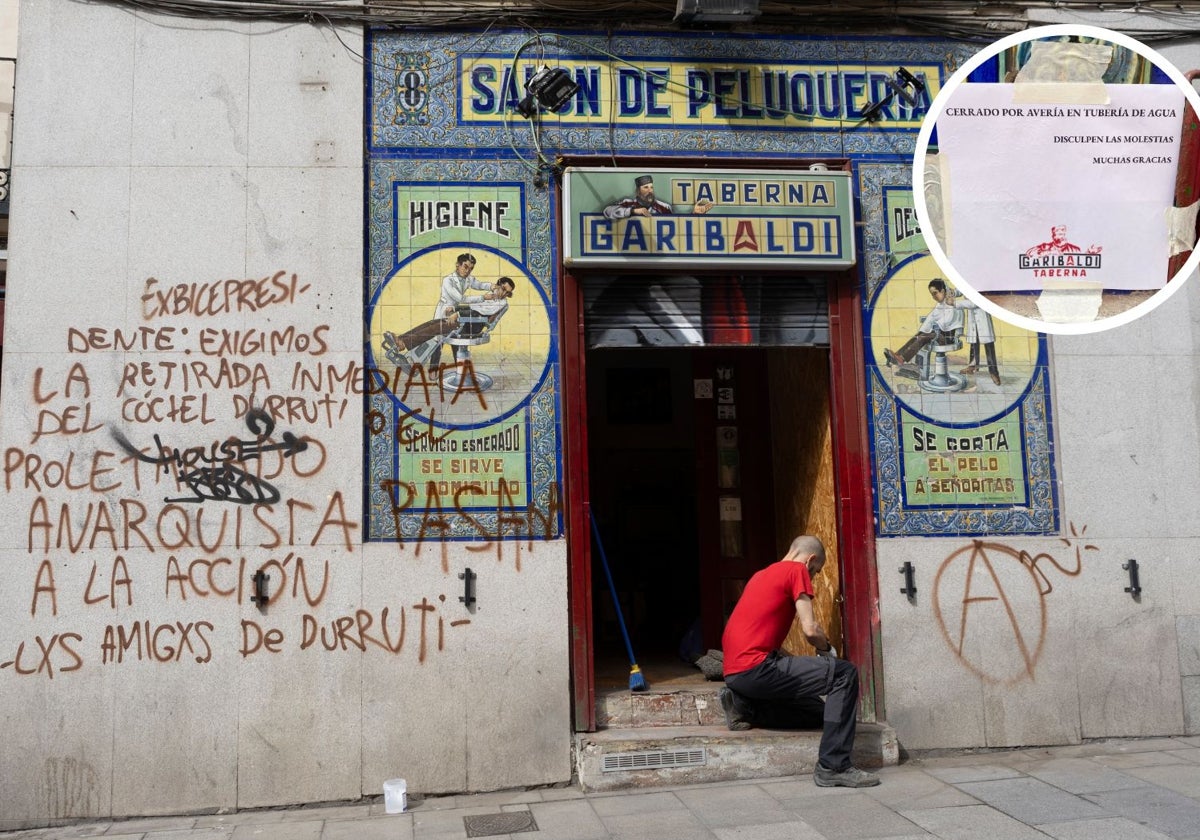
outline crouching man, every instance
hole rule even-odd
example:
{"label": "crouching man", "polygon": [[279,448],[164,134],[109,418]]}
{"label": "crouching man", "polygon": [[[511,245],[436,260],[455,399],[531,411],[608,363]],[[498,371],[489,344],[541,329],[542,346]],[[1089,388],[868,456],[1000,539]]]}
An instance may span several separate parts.
{"label": "crouching man", "polygon": [[[879,784],[879,777],[851,765],[851,752],[855,736],[858,699],[858,671],[852,663],[839,659],[814,614],[812,577],[819,573],[825,562],[824,546],[815,536],[797,536],[785,557],[752,575],[726,625],[722,641],[726,687],[720,694],[728,728],[736,731],[758,726],[772,728],[822,728],[818,762],[813,779],[818,786],[870,787]],[[779,650],[795,617],[799,618],[801,631],[818,652],[818,656],[789,656]]]}

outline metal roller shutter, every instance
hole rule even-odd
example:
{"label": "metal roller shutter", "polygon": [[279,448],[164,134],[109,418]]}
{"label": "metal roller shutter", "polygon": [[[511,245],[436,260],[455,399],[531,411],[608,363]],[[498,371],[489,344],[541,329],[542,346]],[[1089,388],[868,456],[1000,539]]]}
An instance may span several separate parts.
{"label": "metal roller shutter", "polygon": [[724,345],[768,347],[829,346],[828,281],[823,275],[708,275],[623,273],[582,277],[587,344],[589,348],[609,347],[692,346]]}

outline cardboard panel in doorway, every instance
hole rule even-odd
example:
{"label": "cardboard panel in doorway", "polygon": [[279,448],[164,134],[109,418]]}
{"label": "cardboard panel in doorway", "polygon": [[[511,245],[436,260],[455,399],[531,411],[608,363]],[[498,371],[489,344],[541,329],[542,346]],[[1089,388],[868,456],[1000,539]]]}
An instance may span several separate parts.
{"label": "cardboard panel in doorway", "polygon": [[[827,351],[816,347],[774,350],[768,356],[772,437],[775,465],[777,556],[784,556],[794,536],[809,533],[820,538],[826,548],[826,565],[814,582],[814,610],[816,618],[839,651],[843,650],[840,602],[841,586],[837,531],[837,514],[830,416],[829,356]],[[811,655],[814,651],[794,624],[783,647],[791,654]]]}

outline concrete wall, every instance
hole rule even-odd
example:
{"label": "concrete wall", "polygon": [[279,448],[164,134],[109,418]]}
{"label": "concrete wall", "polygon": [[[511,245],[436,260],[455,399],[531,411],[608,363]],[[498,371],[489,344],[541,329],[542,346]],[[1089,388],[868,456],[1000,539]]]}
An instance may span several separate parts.
{"label": "concrete wall", "polygon": [[[1058,744],[1100,737],[1200,733],[1200,589],[1195,571],[1200,548],[1200,448],[1196,423],[1200,394],[1200,289],[1194,277],[1164,304],[1129,326],[1093,335],[1052,338],[1056,417],[1054,436],[1061,487],[1063,533],[1061,538],[950,538],[880,540],[878,545],[887,717],[905,748]],[[916,567],[918,592],[913,603],[898,591],[903,580],[896,570],[909,560]],[[1131,557],[1137,561],[1143,590],[1139,599],[1125,593],[1129,575],[1122,567]]]}
{"label": "concrete wall", "polygon": [[[0,61],[0,169],[7,169],[10,164],[12,103],[15,66],[9,61]],[[0,59],[16,58],[18,23],[18,8],[16,0],[0,0]]]}
{"label": "concrete wall", "polygon": [[[1071,743],[1090,738],[1200,733],[1200,589],[1195,571],[1200,549],[1200,515],[1194,501],[1200,488],[1200,366],[1200,287],[1194,277],[1155,310],[1129,326],[1093,335],[1051,338],[1055,414],[1053,430],[1060,489],[1062,537],[985,539],[980,547],[970,537],[881,540],[877,543],[887,714],[902,745],[910,749]],[[1034,24],[1081,23],[1115,29],[1136,38],[1145,23],[1127,14],[1084,15],[1039,9]],[[1200,49],[1193,40],[1150,45],[1184,73],[1200,66]],[[918,594],[912,602],[899,592],[899,569],[907,560],[916,567]],[[1125,592],[1128,559],[1137,560],[1143,591],[1138,599]]]}
{"label": "concrete wall", "polygon": [[[400,776],[417,792],[477,790],[566,780],[570,775],[565,546],[560,542],[363,544],[363,79],[361,31],[299,25],[166,18],[106,5],[57,1],[23,5],[14,169],[22,188],[14,195],[0,429],[7,467],[0,531],[0,831],[69,818],[209,810],[345,799],[379,793],[383,779]],[[460,570],[479,569],[477,607],[462,605]],[[242,473],[217,469],[228,447],[264,447],[258,459],[242,448]],[[252,603],[254,571],[269,574],[269,604]],[[274,408],[273,421],[247,416],[251,406]]]}

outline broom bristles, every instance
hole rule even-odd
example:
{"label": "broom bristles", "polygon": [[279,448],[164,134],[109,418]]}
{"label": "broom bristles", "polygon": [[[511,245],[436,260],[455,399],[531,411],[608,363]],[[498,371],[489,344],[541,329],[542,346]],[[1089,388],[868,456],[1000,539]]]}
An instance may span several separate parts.
{"label": "broom bristles", "polygon": [[630,691],[645,691],[648,687],[645,679],[638,665],[634,663],[631,668],[630,679]]}

